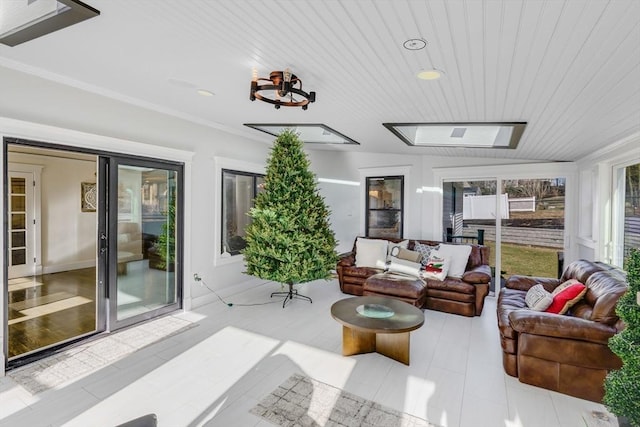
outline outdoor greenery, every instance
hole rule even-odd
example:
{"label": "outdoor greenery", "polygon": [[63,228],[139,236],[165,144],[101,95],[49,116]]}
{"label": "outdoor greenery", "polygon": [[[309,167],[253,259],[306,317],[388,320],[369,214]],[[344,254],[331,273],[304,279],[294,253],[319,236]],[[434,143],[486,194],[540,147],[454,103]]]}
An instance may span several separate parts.
{"label": "outdoor greenery", "polygon": [[[506,278],[514,274],[523,275],[528,275],[540,277],[557,277],[557,249],[527,246],[507,243],[503,243],[501,247],[502,251],[501,268],[505,273],[502,275]],[[491,241],[485,241],[485,245],[489,246],[491,251],[492,257],[495,253],[495,242]],[[495,266],[495,263],[492,259],[491,266]]]}
{"label": "outdoor greenery", "polygon": [[167,269],[171,272],[174,268],[175,256],[175,224],[176,202],[174,191],[172,191],[168,206],[166,220],[162,225],[161,232],[155,245],[158,254],[161,260],[158,264],[159,269]]}
{"label": "outdoor greenery", "polygon": [[247,265],[247,273],[260,278],[291,285],[319,279],[329,279],[338,259],[335,249],[337,244],[329,223],[329,211],[323,198],[319,195],[314,174],[309,169],[309,161],[302,148],[303,144],[293,131],[286,130],[277,137],[267,162],[267,168],[263,191],[259,193],[255,201],[255,207],[250,210],[252,221],[246,230],[246,247],[243,252]]}
{"label": "outdoor greenery", "polygon": [[616,312],[625,325],[625,329],[609,340],[609,347],[623,362],[622,368],[609,373],[605,382],[605,392],[604,403],[615,415],[626,417],[632,426],[640,427],[640,307],[637,303],[636,296],[640,290],[640,250],[636,248],[631,250],[630,255],[626,260],[625,267],[629,289],[617,303]]}

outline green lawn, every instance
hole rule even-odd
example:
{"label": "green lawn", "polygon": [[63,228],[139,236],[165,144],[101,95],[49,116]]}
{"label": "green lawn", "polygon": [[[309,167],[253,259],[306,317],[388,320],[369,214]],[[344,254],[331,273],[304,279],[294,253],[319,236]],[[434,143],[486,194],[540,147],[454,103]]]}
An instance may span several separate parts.
{"label": "green lawn", "polygon": [[[508,243],[502,243],[502,271],[507,272],[502,276],[506,278],[514,274],[535,276],[542,277],[557,277],[557,255],[558,249],[536,247],[519,245]],[[495,266],[495,242],[485,241],[485,244],[491,248],[492,260],[490,265]]]}

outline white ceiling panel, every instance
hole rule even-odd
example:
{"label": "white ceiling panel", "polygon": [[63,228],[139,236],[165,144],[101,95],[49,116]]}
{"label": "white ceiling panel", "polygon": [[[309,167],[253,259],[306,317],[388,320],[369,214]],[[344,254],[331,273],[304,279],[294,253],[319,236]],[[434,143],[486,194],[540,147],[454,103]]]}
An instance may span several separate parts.
{"label": "white ceiling panel", "polygon": [[[632,0],[273,0],[85,0],[102,13],[98,17],[14,47],[0,45],[0,65],[203,124],[267,142],[270,136],[244,127],[242,123],[322,123],[359,142],[359,146],[339,147],[335,150],[542,160],[576,160],[602,147],[640,132],[640,1]],[[409,147],[382,126],[383,122],[529,122],[522,139],[516,150]],[[262,78],[288,67],[302,80],[304,90],[317,92],[317,101],[306,110],[274,107],[248,98],[253,68]],[[420,70],[434,68],[445,72],[441,80],[425,81],[415,78]],[[409,51],[402,44],[413,37],[427,41],[425,49]],[[197,88],[214,92],[213,98],[196,94]]]}

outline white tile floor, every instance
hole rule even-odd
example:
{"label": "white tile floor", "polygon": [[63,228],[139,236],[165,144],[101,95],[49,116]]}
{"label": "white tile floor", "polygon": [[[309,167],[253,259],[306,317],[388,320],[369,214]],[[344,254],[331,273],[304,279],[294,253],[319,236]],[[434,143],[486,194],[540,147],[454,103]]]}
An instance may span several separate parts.
{"label": "white tile floor", "polygon": [[[388,406],[446,426],[500,427],[617,426],[617,422],[602,423],[592,418],[591,411],[606,411],[601,405],[523,384],[503,373],[494,298],[488,297],[482,317],[470,318],[427,310],[425,325],[411,334],[411,366],[406,366],[378,354],[368,354],[349,357],[341,356],[341,326],[330,317],[329,307],[338,299],[348,297],[340,292],[336,281],[312,283],[300,286],[300,292],[313,297],[313,304],[296,299],[283,309],[279,303],[248,307],[216,303],[176,316],[198,322],[198,326],[145,348],[126,358],[68,385],[32,396],[6,376],[0,379],[0,426],[113,426],[148,413],[157,413],[160,427],[213,426],[237,427],[270,425],[248,412],[259,400],[295,372],[300,373]],[[270,292],[281,289],[278,284],[269,283],[230,298],[235,304],[268,301]]]}

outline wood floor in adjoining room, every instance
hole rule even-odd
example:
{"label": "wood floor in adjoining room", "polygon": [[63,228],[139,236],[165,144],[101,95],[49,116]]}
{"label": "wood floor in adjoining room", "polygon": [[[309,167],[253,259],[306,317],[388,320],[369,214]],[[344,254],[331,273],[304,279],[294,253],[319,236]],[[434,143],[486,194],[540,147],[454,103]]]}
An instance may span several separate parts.
{"label": "wood floor in adjoining room", "polygon": [[96,277],[95,268],[82,269],[8,280],[8,357],[10,358],[69,340],[96,331]]}
{"label": "wood floor in adjoining room", "polygon": [[279,299],[273,304],[250,306],[239,305],[267,302],[271,292],[280,290],[280,284],[268,283],[227,298],[232,307],[218,301],[176,316],[196,322],[198,326],[149,346],[109,366],[65,386],[32,396],[9,378],[0,378],[0,426],[113,426],[149,413],[156,413],[160,427],[199,426],[243,427],[272,425],[248,412],[254,405],[295,372],[443,426],[504,427],[551,427],[616,426],[617,422],[603,423],[593,419],[592,411],[606,411],[602,405],[523,384],[503,373],[494,299],[488,297],[482,317],[470,318],[427,310],[425,324],[411,334],[411,365],[407,366],[375,353],[346,357],[341,356],[342,326],[330,316],[332,302],[348,297],[339,291],[337,280],[328,282],[313,282],[299,287],[300,293],[313,297],[313,303],[296,299],[283,308]]}

